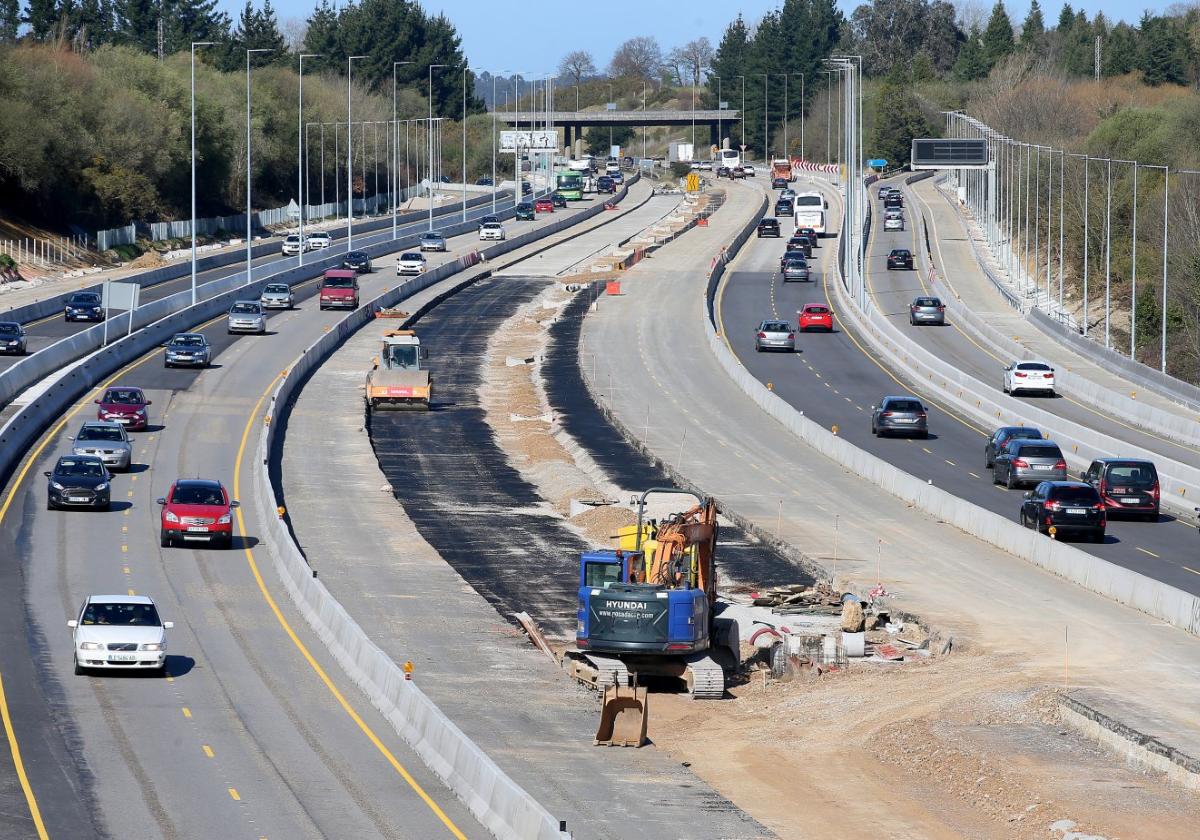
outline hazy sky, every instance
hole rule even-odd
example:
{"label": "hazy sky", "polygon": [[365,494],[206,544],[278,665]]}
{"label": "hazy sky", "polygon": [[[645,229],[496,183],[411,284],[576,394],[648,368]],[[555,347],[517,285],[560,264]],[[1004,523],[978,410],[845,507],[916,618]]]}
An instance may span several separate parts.
{"label": "hazy sky", "polygon": [[[555,70],[562,55],[576,48],[588,49],[602,70],[616,46],[629,37],[649,34],[657,38],[665,50],[704,35],[716,46],[728,22],[741,12],[748,22],[781,5],[781,0],[690,0],[661,7],[646,6],[644,0],[611,0],[599,5],[585,5],[574,11],[570,3],[515,2],[507,3],[490,0],[424,0],[423,5],[432,12],[443,12],[456,24],[472,67],[481,70],[515,70],[537,75]],[[1145,9],[1163,10],[1172,2],[1135,0],[1074,0],[1074,9],[1085,8],[1090,18],[1101,8],[1110,20],[1138,21]],[[281,23],[307,18],[315,5],[315,0],[274,0]],[[954,4],[986,19],[994,0],[966,0]],[[1040,0],[1048,27],[1054,25],[1062,7],[1062,0]],[[1005,5],[1015,25],[1024,19],[1029,7],[1029,0],[1015,0]],[[222,7],[235,16],[246,0],[221,0]],[[859,4],[840,0],[839,5],[847,15]],[[579,27],[567,26],[577,15]]]}

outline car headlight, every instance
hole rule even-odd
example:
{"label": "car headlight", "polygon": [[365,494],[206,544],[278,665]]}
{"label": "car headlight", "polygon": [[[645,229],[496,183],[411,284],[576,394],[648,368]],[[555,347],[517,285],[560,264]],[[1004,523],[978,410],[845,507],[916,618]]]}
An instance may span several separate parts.
{"label": "car headlight", "polygon": [[144,643],[138,648],[143,651],[161,651],[165,649],[165,643]]}
{"label": "car headlight", "polygon": [[100,492],[107,490],[109,486],[107,482],[103,482],[95,486],[95,491]]}
{"label": "car headlight", "polygon": [[64,486],[57,482],[53,481],[52,480],[51,485],[54,489],[61,491],[64,490]]}
{"label": "car headlight", "polygon": [[177,523],[179,522],[179,518],[173,511],[167,510],[164,515],[165,520],[169,522]]}
{"label": "car headlight", "polygon": [[143,406],[142,408],[137,409],[136,413],[140,415],[144,415],[146,414],[146,410]]}
{"label": "car headlight", "polygon": [[231,513],[226,513],[219,517],[217,521],[218,524],[230,524],[231,520]]}
{"label": "car headlight", "polygon": [[103,646],[99,643],[93,642],[83,642],[78,646],[82,650],[101,650]]}

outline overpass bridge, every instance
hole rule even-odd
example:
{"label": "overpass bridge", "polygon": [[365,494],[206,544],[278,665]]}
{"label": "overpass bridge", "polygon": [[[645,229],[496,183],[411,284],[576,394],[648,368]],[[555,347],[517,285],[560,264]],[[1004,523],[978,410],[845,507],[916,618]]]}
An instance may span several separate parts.
{"label": "overpass bridge", "polygon": [[[565,132],[565,140],[568,147],[581,135],[584,128],[605,127],[617,127],[668,126],[705,128],[708,132],[710,145],[719,145],[725,124],[731,124],[741,120],[740,111],[727,109],[717,110],[612,110],[590,111],[550,111],[549,118],[555,127],[561,126]],[[544,123],[548,117],[545,111],[495,112],[497,121],[513,126]],[[702,142],[698,133],[697,142]]]}

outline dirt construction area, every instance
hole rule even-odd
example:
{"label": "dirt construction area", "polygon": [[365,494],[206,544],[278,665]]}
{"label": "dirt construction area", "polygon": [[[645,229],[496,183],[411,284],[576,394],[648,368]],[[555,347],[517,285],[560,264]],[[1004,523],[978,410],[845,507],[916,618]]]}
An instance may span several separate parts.
{"label": "dirt construction area", "polygon": [[[803,668],[780,680],[754,663],[735,679],[724,701],[693,701],[680,694],[654,692],[649,697],[649,748],[665,751],[782,838],[1060,838],[1064,840],[1198,837],[1200,798],[1153,775],[1125,765],[1118,757],[1059,722],[1056,684],[1035,682],[1016,667],[1021,651],[980,650],[956,634],[952,653],[902,661],[854,661],[829,669]],[[613,547],[615,530],[634,521],[628,506],[595,507],[586,503],[607,499],[625,502],[642,488],[618,486],[561,427],[546,398],[542,377],[550,330],[571,294],[552,283],[493,333],[485,362],[480,400],[488,423],[508,461],[581,538],[598,547]]]}

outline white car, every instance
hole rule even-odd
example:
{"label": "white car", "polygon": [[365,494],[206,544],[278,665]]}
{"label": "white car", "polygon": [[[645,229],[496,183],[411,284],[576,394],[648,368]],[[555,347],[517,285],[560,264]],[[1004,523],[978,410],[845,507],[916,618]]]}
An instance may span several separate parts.
{"label": "white car", "polygon": [[426,257],[420,252],[403,252],[397,260],[396,269],[397,275],[418,275],[424,273],[427,267]]}
{"label": "white car", "polygon": [[301,238],[299,234],[290,234],[285,239],[281,246],[282,254],[286,256],[293,256],[297,255],[302,251],[306,251],[311,249],[311,240],[307,237]]}
{"label": "white car", "polygon": [[778,200],[782,200],[786,199],[794,201],[797,194],[795,190],[791,188],[785,188],[779,192]]}
{"label": "white car", "polygon": [[884,223],[884,231],[904,231],[904,223],[903,216],[898,213],[890,213],[885,216]]}
{"label": "white car", "polygon": [[505,231],[501,223],[497,222],[487,222],[482,225],[479,230],[479,240],[504,240],[506,237]]}
{"label": "white car", "polygon": [[753,177],[756,175],[756,171],[753,165],[748,163],[743,163],[741,167],[744,175],[748,177]]}
{"label": "white car", "polygon": [[324,249],[330,247],[331,243],[330,235],[326,232],[317,232],[307,235],[308,243],[308,248],[311,250]]}
{"label": "white car", "polygon": [[1054,368],[1045,361],[1032,360],[1014,362],[1004,368],[1003,392],[1014,395],[1019,392],[1039,392],[1053,396],[1055,384]]}
{"label": "white car", "polygon": [[713,171],[713,162],[710,160],[705,160],[699,162],[699,169],[703,171]]}
{"label": "white car", "polygon": [[66,623],[72,629],[74,673],[80,675],[91,669],[153,670],[161,674],[165,672],[167,647],[165,631],[173,627],[173,622],[161,622],[153,600],[146,596],[106,595],[90,595],[83,603],[77,618]]}

